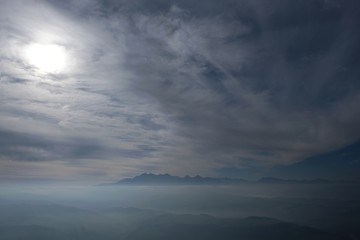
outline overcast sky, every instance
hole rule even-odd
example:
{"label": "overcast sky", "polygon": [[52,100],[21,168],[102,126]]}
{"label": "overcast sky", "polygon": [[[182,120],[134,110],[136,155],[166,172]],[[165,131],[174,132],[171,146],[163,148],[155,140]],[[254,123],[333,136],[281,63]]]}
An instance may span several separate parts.
{"label": "overcast sky", "polygon": [[[257,168],[298,162],[308,157],[349,145],[360,138],[360,33],[358,29],[360,20],[360,3],[355,0],[272,0],[173,1],[167,0],[79,0],[67,1],[2,0],[0,7],[0,180],[42,179],[96,181],[112,180],[145,172],[215,176],[220,168]],[[48,46],[56,48],[54,53]]]}

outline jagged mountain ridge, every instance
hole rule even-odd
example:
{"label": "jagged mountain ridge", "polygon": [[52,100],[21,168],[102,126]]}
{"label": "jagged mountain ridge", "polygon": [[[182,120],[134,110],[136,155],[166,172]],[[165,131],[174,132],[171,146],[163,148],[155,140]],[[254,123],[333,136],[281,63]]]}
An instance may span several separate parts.
{"label": "jagged mountain ridge", "polygon": [[184,177],[174,176],[167,174],[163,174],[143,173],[143,174],[136,176],[133,178],[126,178],[119,181],[113,184],[126,185],[226,185],[237,184],[242,183],[247,181],[243,179],[219,178],[203,177],[198,175],[193,177],[187,176]]}
{"label": "jagged mountain ridge", "polygon": [[328,183],[333,182],[325,179],[298,180],[294,179],[282,179],[278,178],[266,177],[260,179],[256,181],[248,181],[244,179],[238,178],[223,178],[203,177],[198,175],[193,177],[188,176],[182,177],[177,176],[173,176],[169,174],[163,174],[143,173],[143,174],[136,176],[132,178],[125,178],[118,181],[114,183],[102,184],[103,185],[154,185],[152,186],[161,185],[234,185],[248,183],[286,183],[300,183],[309,184],[324,183]]}

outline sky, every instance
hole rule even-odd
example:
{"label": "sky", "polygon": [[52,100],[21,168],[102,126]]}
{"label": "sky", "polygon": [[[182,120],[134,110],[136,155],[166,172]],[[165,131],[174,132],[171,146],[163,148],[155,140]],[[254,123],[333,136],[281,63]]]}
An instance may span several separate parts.
{"label": "sky", "polygon": [[227,176],[223,169],[248,170],[295,164],[308,158],[351,145],[360,139],[360,32],[358,28],[360,20],[360,3],[355,0],[291,0],[225,0],[221,1],[159,0],[63,0],[2,0],[0,4],[0,138],[0,181],[43,180],[102,182],[137,175],[144,172],[165,173],[180,175]]}

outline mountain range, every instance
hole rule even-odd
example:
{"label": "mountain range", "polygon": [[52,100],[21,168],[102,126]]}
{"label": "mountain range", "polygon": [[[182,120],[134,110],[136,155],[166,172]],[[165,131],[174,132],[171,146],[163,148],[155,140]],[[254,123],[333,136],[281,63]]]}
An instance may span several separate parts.
{"label": "mountain range", "polygon": [[112,185],[230,185],[243,183],[247,181],[243,179],[219,178],[203,177],[198,175],[193,177],[187,176],[184,177],[174,176],[167,174],[162,174],[144,173],[140,175],[133,178],[126,178],[119,181],[115,183],[112,183]]}
{"label": "mountain range", "polygon": [[145,186],[166,185],[234,185],[248,183],[305,183],[309,184],[322,183],[329,183],[333,181],[322,179],[300,180],[292,179],[284,179],[269,177],[265,177],[260,179],[256,181],[248,181],[244,179],[234,178],[221,178],[203,177],[198,175],[193,177],[188,176],[182,177],[177,176],[173,176],[169,174],[163,174],[143,173],[143,174],[136,176],[132,178],[125,178],[113,183],[101,184],[104,185],[141,185]]}

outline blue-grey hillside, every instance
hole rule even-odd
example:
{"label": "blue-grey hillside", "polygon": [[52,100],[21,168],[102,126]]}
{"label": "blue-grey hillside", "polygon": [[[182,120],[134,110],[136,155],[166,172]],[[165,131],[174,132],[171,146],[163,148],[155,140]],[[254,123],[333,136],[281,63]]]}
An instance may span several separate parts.
{"label": "blue-grey hillside", "polygon": [[298,163],[286,166],[281,166],[275,167],[270,175],[280,176],[286,178],[307,178],[305,179],[314,178],[322,178],[336,180],[352,180],[359,181],[360,165],[360,141],[358,141],[353,144],[336,150],[325,153],[308,158]]}

